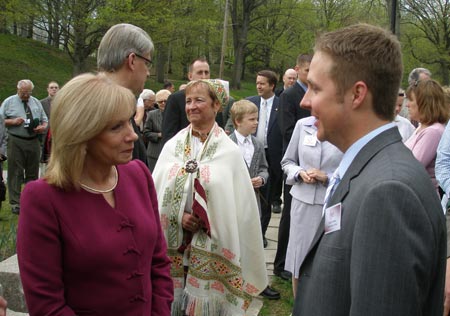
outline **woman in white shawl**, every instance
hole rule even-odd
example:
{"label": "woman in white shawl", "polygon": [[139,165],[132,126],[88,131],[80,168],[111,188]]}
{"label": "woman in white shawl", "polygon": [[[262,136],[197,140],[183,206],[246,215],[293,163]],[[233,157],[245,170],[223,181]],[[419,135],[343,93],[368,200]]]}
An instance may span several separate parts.
{"label": "woman in white shawl", "polygon": [[265,289],[268,283],[258,210],[256,200],[246,166],[238,147],[215,122],[215,117],[227,100],[227,94],[219,80],[199,80],[190,82],[186,89],[186,114],[191,124],[166,143],[156,164],[153,176],[158,194],[159,208],[162,227],[168,243],[168,255],[172,261],[171,274],[174,284],[174,301],[172,305],[172,315],[228,316],[256,314],[263,303],[253,298]]}

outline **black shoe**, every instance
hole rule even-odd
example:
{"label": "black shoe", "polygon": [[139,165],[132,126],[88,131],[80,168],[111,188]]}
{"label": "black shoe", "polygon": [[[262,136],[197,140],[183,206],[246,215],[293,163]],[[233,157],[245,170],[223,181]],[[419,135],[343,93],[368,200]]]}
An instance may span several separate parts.
{"label": "black shoe", "polygon": [[266,237],[263,236],[263,245],[265,249],[268,245],[268,242],[266,238]]}
{"label": "black shoe", "polygon": [[11,208],[11,212],[14,214],[19,215],[20,211],[20,207],[18,206],[14,206]]}
{"label": "black shoe", "polygon": [[280,299],[280,293],[274,289],[269,286],[267,286],[260,294],[261,297],[271,300],[276,300]]}
{"label": "black shoe", "polygon": [[292,279],[292,273],[288,271],[285,270],[281,271],[274,270],[274,275],[284,280],[286,280],[288,281]]}
{"label": "black shoe", "polygon": [[282,209],[281,211],[281,205],[277,203],[274,203],[272,206],[272,212],[276,214],[277,214],[281,213]]}

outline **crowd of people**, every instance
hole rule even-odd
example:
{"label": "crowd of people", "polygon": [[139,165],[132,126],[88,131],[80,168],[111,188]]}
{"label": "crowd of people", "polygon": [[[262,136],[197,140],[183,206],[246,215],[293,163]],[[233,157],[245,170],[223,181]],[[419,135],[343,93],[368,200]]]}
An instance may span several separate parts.
{"label": "crowd of people", "polygon": [[[259,298],[278,300],[281,294],[269,285],[264,249],[268,244],[266,233],[272,213],[281,213],[273,274],[292,283],[293,315],[450,315],[450,265],[445,214],[449,223],[450,169],[450,89],[441,86],[424,67],[411,70],[405,89],[400,88],[403,66],[399,41],[385,29],[361,23],[318,36],[313,54],[299,54],[294,67],[287,69],[278,88],[278,75],[269,69],[256,72],[254,95],[238,101],[231,98],[227,82],[211,78],[209,62],[204,58],[195,58],[188,67],[188,82],[177,91],[169,80],[157,93],[144,87],[153,62],[154,44],[148,33],[136,26],[124,23],[112,26],[103,36],[97,54],[98,73],[78,75],[61,87],[53,80],[47,85],[48,97],[40,101],[32,96],[33,82],[27,79],[18,81],[16,94],[4,100],[0,109],[0,161],[8,160],[7,185],[12,213],[18,215],[17,253],[21,278],[29,315],[150,315],[199,316],[257,315],[263,303]],[[7,302],[0,298],[0,316]]]}

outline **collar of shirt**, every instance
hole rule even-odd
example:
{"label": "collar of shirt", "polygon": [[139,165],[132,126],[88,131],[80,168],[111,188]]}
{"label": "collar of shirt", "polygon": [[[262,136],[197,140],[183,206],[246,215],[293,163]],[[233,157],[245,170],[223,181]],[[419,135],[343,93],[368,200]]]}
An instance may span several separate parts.
{"label": "collar of shirt", "polygon": [[265,99],[261,97],[261,105],[264,99],[266,102],[267,108],[267,112],[269,116],[271,112],[271,110],[275,96],[274,94],[273,96],[267,99]]}
{"label": "collar of shirt", "polygon": [[247,137],[246,137],[241,134],[236,130],[235,131],[235,132],[238,143],[239,144],[243,145],[245,140],[246,139],[248,139],[251,143],[250,136],[249,134]]}
{"label": "collar of shirt", "polygon": [[297,79],[297,83],[301,86],[299,87],[303,87],[302,88],[306,93],[307,89],[307,85],[302,82],[301,81]]}
{"label": "collar of shirt", "polygon": [[386,130],[395,127],[395,123],[391,122],[381,126],[362,137],[352,144],[345,153],[340,163],[338,168],[339,170],[338,174],[340,179],[344,179],[343,178],[350,165],[361,149],[374,138]]}

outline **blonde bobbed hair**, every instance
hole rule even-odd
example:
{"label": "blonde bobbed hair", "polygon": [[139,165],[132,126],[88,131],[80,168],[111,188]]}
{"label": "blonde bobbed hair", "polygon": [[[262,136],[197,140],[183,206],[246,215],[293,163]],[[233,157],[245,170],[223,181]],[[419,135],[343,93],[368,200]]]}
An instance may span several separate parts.
{"label": "blonde bobbed hair", "polygon": [[45,177],[48,183],[65,190],[79,189],[79,181],[85,162],[87,142],[97,136],[115,120],[125,116],[132,117],[135,106],[135,97],[131,91],[113,82],[102,74],[83,74],[74,78],[64,85],[55,97],[52,103],[50,124],[52,136],[52,149],[49,164]]}

